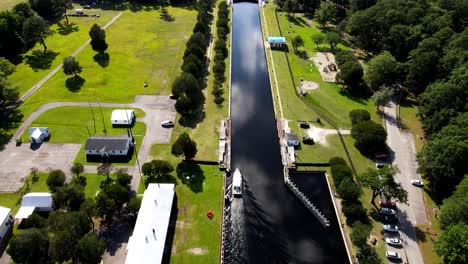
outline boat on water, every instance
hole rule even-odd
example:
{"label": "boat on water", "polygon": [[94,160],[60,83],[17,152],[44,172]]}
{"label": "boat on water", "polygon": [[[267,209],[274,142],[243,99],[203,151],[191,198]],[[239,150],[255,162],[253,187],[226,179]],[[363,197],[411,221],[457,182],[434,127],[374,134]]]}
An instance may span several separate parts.
{"label": "boat on water", "polygon": [[234,173],[233,176],[232,190],[233,194],[234,197],[238,197],[242,196],[242,176],[239,169],[237,168],[236,168]]}

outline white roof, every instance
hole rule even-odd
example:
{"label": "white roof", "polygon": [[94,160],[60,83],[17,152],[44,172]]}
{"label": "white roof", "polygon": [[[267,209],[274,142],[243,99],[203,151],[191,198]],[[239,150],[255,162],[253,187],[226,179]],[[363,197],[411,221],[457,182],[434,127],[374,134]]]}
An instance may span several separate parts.
{"label": "white roof", "polygon": [[2,224],[9,215],[11,211],[11,209],[9,208],[5,208],[7,207],[0,206],[0,225]]}
{"label": "white roof", "polygon": [[133,233],[128,242],[127,249],[128,251],[125,264],[161,263],[164,251],[165,242],[169,223],[174,195],[174,184],[149,184],[144,194]]}
{"label": "white roof", "polygon": [[132,117],[134,114],[134,110],[124,110],[119,109],[112,111],[111,120],[125,121],[126,119],[129,123],[130,122],[132,121]]}
{"label": "white roof", "polygon": [[32,206],[35,207],[52,207],[52,195],[53,194],[49,193],[32,192],[27,194],[23,196],[21,206],[24,207]]}
{"label": "white roof", "polygon": [[29,217],[34,211],[36,207],[32,206],[22,206],[17,213],[15,217],[17,219],[25,219]]}
{"label": "white roof", "polygon": [[29,136],[35,139],[39,139],[42,134],[41,130],[38,128],[36,128],[32,134]]}

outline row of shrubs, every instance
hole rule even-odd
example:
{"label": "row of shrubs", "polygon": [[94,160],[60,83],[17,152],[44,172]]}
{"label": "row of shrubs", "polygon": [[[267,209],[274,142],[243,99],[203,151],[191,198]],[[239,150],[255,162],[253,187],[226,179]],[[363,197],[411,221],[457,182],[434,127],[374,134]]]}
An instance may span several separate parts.
{"label": "row of shrubs", "polygon": [[353,180],[353,172],[342,157],[334,157],[329,160],[330,168],[336,191],[342,200],[341,204],[343,213],[346,217],[347,224],[352,228],[351,237],[352,242],[360,249],[357,255],[360,262],[367,263],[379,263],[381,262],[374,248],[370,247],[367,243],[367,238],[369,237],[372,227],[367,218],[367,212],[359,199],[362,193],[361,187]]}
{"label": "row of shrubs", "polygon": [[352,125],[351,135],[355,140],[355,147],[362,153],[367,156],[371,156],[377,153],[386,151],[386,145],[387,133],[385,129],[382,125],[375,122],[371,120],[371,116],[369,112],[365,110],[359,109],[353,110],[349,113]]}
{"label": "row of shrubs", "polygon": [[227,3],[223,0],[218,6],[218,19],[216,23],[217,31],[217,35],[218,39],[216,40],[214,48],[215,52],[213,71],[214,75],[214,82],[212,94],[215,95],[214,102],[219,105],[223,103],[225,99],[222,96],[224,92],[223,85],[226,79],[226,65],[225,60],[228,56],[227,41],[227,37],[230,32],[229,19],[229,9]]}
{"label": "row of shrubs", "polygon": [[172,86],[172,94],[177,100],[175,106],[176,110],[184,117],[197,111],[204,102],[204,96],[201,90],[203,89],[206,75],[206,53],[211,35],[210,25],[211,25],[213,18],[212,12],[214,3],[214,0],[201,0],[197,2],[196,7],[198,11],[197,22],[194,27],[193,33],[186,44],[186,49],[184,53],[183,62],[181,67],[182,71],[181,75],[176,78]]}

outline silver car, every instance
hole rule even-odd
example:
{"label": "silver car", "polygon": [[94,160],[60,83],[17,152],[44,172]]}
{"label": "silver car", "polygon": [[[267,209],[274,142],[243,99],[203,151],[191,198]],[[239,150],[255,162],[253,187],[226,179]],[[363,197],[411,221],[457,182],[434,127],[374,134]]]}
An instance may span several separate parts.
{"label": "silver car", "polygon": [[401,256],[397,253],[392,251],[386,251],[386,254],[387,258],[391,259],[400,260],[401,260]]}
{"label": "silver car", "polygon": [[394,225],[383,225],[383,230],[387,232],[398,232],[398,226]]}
{"label": "silver car", "polygon": [[402,245],[402,241],[400,239],[396,238],[386,238],[385,240],[388,245],[395,246],[400,246]]}

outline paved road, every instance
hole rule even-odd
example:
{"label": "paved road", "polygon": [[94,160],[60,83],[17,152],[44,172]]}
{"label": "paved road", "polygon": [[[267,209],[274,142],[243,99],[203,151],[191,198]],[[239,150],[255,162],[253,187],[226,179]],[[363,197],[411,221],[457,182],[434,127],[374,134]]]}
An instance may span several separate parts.
{"label": "paved road", "polygon": [[[23,102],[28,98],[35,92],[46,82],[56,73],[61,69],[62,69],[62,63],[58,65],[53,69],[44,77],[38,82],[20,98],[19,98],[18,102]],[[71,56],[75,56],[79,54],[86,46],[90,44],[91,39],[88,39],[85,43],[72,53]],[[124,13],[120,12],[110,20],[106,25],[101,28],[106,29],[116,21],[116,20]]]}
{"label": "paved road", "polygon": [[394,251],[406,254],[406,262],[411,263],[424,263],[422,256],[417,243],[415,229],[416,224],[427,224],[428,222],[425,210],[424,198],[422,189],[412,185],[410,179],[421,179],[421,177],[417,172],[418,165],[416,159],[416,153],[413,136],[412,134],[400,131],[398,122],[396,120],[396,105],[391,101],[385,109],[385,122],[388,135],[387,143],[393,152],[392,155],[393,164],[398,166],[401,172],[397,174],[395,180],[400,183],[404,189],[408,191],[408,204],[398,203],[399,213],[399,224],[400,232],[404,245],[403,249],[397,250],[393,248],[388,249]]}
{"label": "paved road", "polygon": [[[0,158],[2,170],[0,170],[0,191],[6,191],[10,192],[15,191],[21,187],[21,178],[28,174],[29,168],[35,164],[40,169],[51,167],[55,169],[60,169],[69,174],[70,165],[80,148],[80,144],[53,144],[45,143],[37,150],[31,150],[27,144],[19,148],[16,146],[16,142],[12,140],[0,154]],[[136,108],[140,108],[146,113],[145,117],[136,119],[146,124],[146,134],[141,145],[138,155],[138,160],[141,166],[147,159],[152,145],[158,143],[169,143],[172,130],[171,128],[164,128],[159,124],[164,120],[174,120],[176,115],[173,100],[166,96],[138,95],[133,103],[127,104],[101,103],[101,107]],[[20,137],[28,126],[41,114],[46,111],[54,108],[66,106],[80,106],[84,107],[93,106],[98,106],[98,103],[78,102],[51,102],[43,105],[30,115],[20,126],[17,130],[13,138],[14,139]],[[128,168],[130,173],[134,176],[132,182],[132,189],[137,190],[140,183],[140,176],[138,166],[138,162],[133,166],[118,166]],[[57,146],[61,146],[65,149],[74,149],[61,155],[62,152],[53,151],[50,149],[57,149]],[[96,166],[85,166],[85,172],[96,172]],[[21,160],[30,160],[26,163],[21,163]],[[28,164],[29,161],[33,161],[33,164]],[[63,156],[63,159],[57,158]]]}

